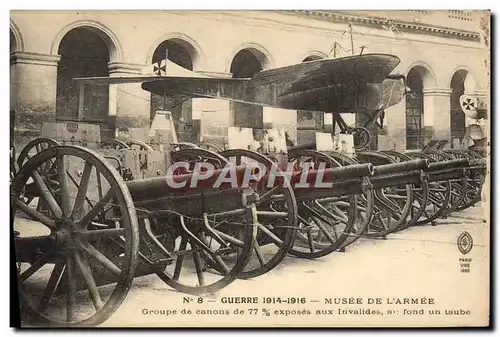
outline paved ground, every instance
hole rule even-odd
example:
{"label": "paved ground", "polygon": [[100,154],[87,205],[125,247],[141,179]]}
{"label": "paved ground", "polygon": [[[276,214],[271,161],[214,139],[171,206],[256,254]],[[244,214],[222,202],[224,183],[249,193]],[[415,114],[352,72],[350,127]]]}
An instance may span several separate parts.
{"label": "paved ground", "polygon": [[[418,326],[483,325],[487,323],[489,292],[489,225],[482,220],[487,217],[482,206],[478,205],[445,219],[439,219],[436,226],[415,227],[396,234],[389,235],[386,240],[361,239],[347,249],[345,253],[338,252],[317,260],[305,260],[289,257],[277,268],[266,274],[252,280],[237,280],[218,293],[202,297],[187,296],[172,289],[154,275],[136,279],[124,303],[103,326],[332,326],[395,325]],[[474,244],[469,254],[464,255],[457,249],[457,238],[464,230],[471,234]],[[222,303],[227,297],[251,297],[259,303],[246,304]],[[461,262],[469,264],[469,272],[461,272]],[[465,262],[461,258],[471,259]]]}

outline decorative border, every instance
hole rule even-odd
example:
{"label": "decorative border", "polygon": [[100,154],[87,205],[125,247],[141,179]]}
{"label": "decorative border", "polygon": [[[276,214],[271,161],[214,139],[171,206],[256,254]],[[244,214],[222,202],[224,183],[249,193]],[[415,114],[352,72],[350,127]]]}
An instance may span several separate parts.
{"label": "decorative border", "polygon": [[[404,31],[413,33],[428,34],[474,41],[480,41],[480,33],[470,31],[451,28],[447,27],[437,26],[419,23],[414,23],[395,19],[391,20],[391,25],[403,32]],[[283,13],[295,15],[312,17],[316,19],[330,21],[340,23],[354,23],[365,26],[382,29],[382,25],[387,24],[388,20],[384,18],[377,17],[359,16],[351,14],[342,14],[338,12],[334,12],[307,10],[293,10],[289,11],[280,11]]]}

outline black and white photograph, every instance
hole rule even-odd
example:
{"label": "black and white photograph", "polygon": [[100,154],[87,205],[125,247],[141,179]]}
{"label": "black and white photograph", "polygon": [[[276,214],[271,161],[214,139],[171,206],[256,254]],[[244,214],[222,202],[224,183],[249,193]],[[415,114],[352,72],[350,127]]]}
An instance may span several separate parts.
{"label": "black and white photograph", "polygon": [[319,10],[300,9],[266,10],[17,10],[10,10],[10,325],[19,328],[366,328],[490,327],[491,222],[490,217],[491,10]]}

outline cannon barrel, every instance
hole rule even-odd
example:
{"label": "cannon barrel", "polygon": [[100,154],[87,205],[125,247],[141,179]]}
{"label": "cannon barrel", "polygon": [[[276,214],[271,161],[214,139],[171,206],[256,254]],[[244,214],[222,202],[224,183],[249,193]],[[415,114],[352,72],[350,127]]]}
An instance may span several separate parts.
{"label": "cannon barrel", "polygon": [[431,163],[429,169],[430,172],[445,169],[451,169],[464,168],[470,165],[468,159],[464,158],[459,158],[461,159],[456,159]]}
{"label": "cannon barrel", "polygon": [[[357,164],[333,168],[329,168],[317,170],[311,170],[307,173],[306,184],[314,187],[314,185],[317,181],[325,183],[338,183],[344,180],[373,176],[374,172],[374,166],[370,163],[365,164]],[[300,170],[292,174],[290,181],[291,185],[295,188],[300,188],[300,186],[303,182],[303,174]]]}
{"label": "cannon barrel", "polygon": [[311,200],[329,197],[340,197],[348,195],[356,194],[360,194],[364,192],[371,185],[367,181],[362,178],[356,178],[352,179],[339,180],[333,183],[332,187],[324,188],[325,187],[308,188],[310,189],[304,188],[294,189],[294,194],[297,200]]}
{"label": "cannon barrel", "polygon": [[404,171],[421,170],[425,171],[429,169],[429,161],[426,159],[418,159],[414,160],[388,164],[375,166],[374,171],[374,176]]}
{"label": "cannon barrel", "polygon": [[463,168],[449,168],[447,169],[435,170],[429,173],[429,176],[428,181],[431,182],[443,181],[460,179],[464,177],[465,175],[465,169]]}
{"label": "cannon barrel", "polygon": [[[243,179],[246,170],[246,166],[231,167],[234,171],[229,171],[228,168],[202,172],[149,178],[137,180],[127,181],[126,184],[131,195],[134,201],[139,200],[155,198],[160,196],[173,195],[181,195],[187,192],[193,192],[208,189],[227,189],[233,187],[231,183],[227,182],[227,178],[221,184],[217,183],[219,178],[229,177],[232,173],[236,177],[237,187],[242,186]],[[222,173],[224,177],[220,177]]]}
{"label": "cannon barrel", "polygon": [[423,170],[421,169],[413,169],[411,170],[385,173],[376,175],[370,178],[369,178],[372,185],[374,189],[378,189],[383,188],[392,187],[410,184],[419,185],[424,177]]}

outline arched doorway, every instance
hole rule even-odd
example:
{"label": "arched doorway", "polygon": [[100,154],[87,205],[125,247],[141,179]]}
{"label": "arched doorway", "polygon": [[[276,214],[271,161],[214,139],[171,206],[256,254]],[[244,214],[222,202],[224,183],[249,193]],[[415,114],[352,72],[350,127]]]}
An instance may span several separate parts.
{"label": "arched doorway", "polygon": [[10,53],[11,53],[17,49],[17,45],[15,36],[11,28],[10,33]]}
{"label": "arched doorway", "polygon": [[[71,30],[63,37],[59,45],[58,53],[61,57],[58,65],[57,80],[56,117],[61,120],[81,120],[91,122],[107,122],[109,109],[109,85],[86,84],[83,89],[72,79],[76,77],[92,77],[97,76],[102,77],[109,76],[108,65],[110,58],[110,51],[107,44],[103,38],[103,33],[94,28],[86,27],[79,27]],[[79,90],[84,90],[83,100],[79,101]]]}
{"label": "arched doorway", "polygon": [[406,149],[419,149],[423,147],[424,138],[423,135],[423,115],[424,111],[423,98],[423,85],[422,72],[426,71],[425,68],[419,67],[414,67],[409,72],[406,79],[407,91],[405,96],[406,104]]}
{"label": "arched doorway", "polygon": [[[150,115],[151,123],[157,110],[166,110],[171,112],[178,139],[180,141],[193,141],[191,129],[192,125],[192,100],[190,97],[178,94],[168,93],[164,95],[158,95],[151,92]],[[195,48],[190,43],[178,38],[172,38],[164,41],[158,45],[153,54],[152,61],[153,64],[160,62],[168,56],[168,60],[173,62],[180,66],[189,70],[194,70],[194,62],[197,57]]]}
{"label": "arched doorway", "polygon": [[[268,66],[269,60],[263,52],[255,48],[247,48],[239,51],[234,57],[231,64],[230,69],[233,78],[250,78]],[[253,128],[263,128],[263,108],[262,106],[230,101],[230,109],[233,114],[234,126]]]}
{"label": "arched doorway", "polygon": [[473,91],[475,89],[473,76],[466,70],[462,69],[455,72],[452,77],[450,84],[451,93],[450,98],[450,129],[452,144],[455,144],[457,141],[461,143],[462,142],[466,132],[466,117],[460,105],[460,96],[467,92]]}

